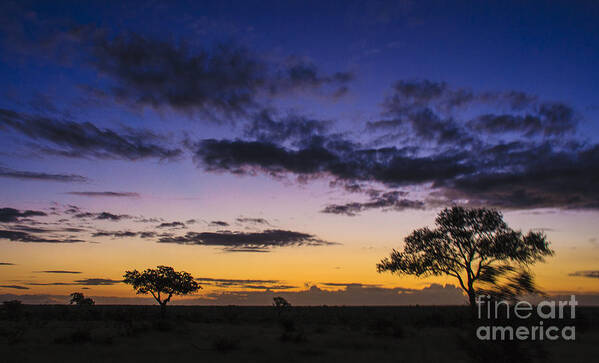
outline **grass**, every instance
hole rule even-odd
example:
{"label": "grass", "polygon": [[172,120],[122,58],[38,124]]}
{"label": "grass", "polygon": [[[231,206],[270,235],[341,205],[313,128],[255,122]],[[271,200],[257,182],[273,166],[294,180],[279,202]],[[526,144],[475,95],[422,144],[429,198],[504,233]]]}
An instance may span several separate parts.
{"label": "grass", "polygon": [[254,361],[265,362],[363,362],[367,361],[388,362],[470,362],[483,361],[487,363],[504,361],[557,362],[594,362],[599,353],[599,308],[578,308],[577,314],[583,318],[575,322],[577,329],[577,339],[573,342],[566,341],[523,343],[481,343],[470,338],[471,328],[468,323],[468,309],[463,307],[293,307],[279,315],[273,307],[209,307],[169,306],[166,320],[159,319],[158,307],[152,306],[96,306],[84,309],[72,306],[40,306],[26,305],[21,307],[18,318],[0,310],[0,362],[122,362],[185,361],[224,362]]}

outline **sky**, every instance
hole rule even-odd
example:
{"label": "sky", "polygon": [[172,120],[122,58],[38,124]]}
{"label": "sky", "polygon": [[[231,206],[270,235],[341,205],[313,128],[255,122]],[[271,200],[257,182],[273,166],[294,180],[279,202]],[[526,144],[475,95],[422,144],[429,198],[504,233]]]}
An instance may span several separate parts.
{"label": "sky", "polygon": [[512,229],[544,231],[556,255],[533,267],[539,287],[552,295],[574,294],[599,304],[599,191],[599,71],[599,4],[592,1],[232,1],[68,2],[3,1],[0,7],[0,296],[36,303],[65,303],[70,292],[81,291],[102,303],[151,303],[121,282],[124,271],[168,265],[198,277],[203,289],[191,298],[174,302],[205,304],[267,304],[279,294],[298,304],[392,305],[397,304],[464,304],[466,300],[452,279],[444,277],[419,278],[376,273],[376,265],[414,229],[434,225],[435,215],[451,205],[498,208]]}

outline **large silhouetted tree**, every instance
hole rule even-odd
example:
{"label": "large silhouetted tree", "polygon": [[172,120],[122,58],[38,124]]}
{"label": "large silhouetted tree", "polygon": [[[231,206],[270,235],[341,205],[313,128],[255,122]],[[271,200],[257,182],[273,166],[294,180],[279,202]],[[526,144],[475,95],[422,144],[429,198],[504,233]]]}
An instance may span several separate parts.
{"label": "large silhouetted tree", "polygon": [[476,308],[476,295],[487,294],[502,298],[514,298],[524,293],[536,292],[532,274],[527,267],[553,254],[544,234],[540,232],[529,232],[525,235],[508,227],[499,211],[484,208],[470,209],[459,207],[445,208],[437,215],[435,229],[423,228],[417,229],[405,238],[405,245],[402,252],[393,250],[390,257],[383,259],[377,266],[378,272],[388,271],[402,275],[428,276],[437,275],[448,275],[456,278],[462,288],[468,296],[470,305],[474,312]]}
{"label": "large silhouetted tree", "polygon": [[147,269],[141,273],[136,270],[130,271],[126,271],[124,275],[124,282],[133,286],[137,294],[145,294],[150,293],[156,300],[159,304],[161,309],[161,315],[164,316],[167,304],[174,295],[187,295],[201,289],[201,287],[188,272],[179,272],[168,266],[157,266],[157,269]]}

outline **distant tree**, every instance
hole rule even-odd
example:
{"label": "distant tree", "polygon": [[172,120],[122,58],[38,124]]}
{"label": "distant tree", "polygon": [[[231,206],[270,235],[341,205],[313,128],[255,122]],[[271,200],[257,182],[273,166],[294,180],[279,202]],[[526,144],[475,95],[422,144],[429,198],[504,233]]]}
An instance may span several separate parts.
{"label": "distant tree", "polygon": [[501,298],[514,298],[524,293],[537,292],[529,266],[553,254],[545,235],[541,232],[529,232],[525,235],[508,227],[499,211],[484,208],[476,209],[469,209],[461,207],[444,208],[436,217],[436,229],[423,228],[415,230],[405,238],[405,245],[402,252],[393,250],[389,258],[384,258],[377,266],[378,273],[388,271],[402,275],[413,275],[421,277],[436,275],[448,275],[454,277],[467,295],[474,315],[476,308],[476,296],[486,294]]}
{"label": "distant tree", "polygon": [[141,273],[136,270],[130,271],[126,271],[124,275],[124,282],[131,285],[135,289],[137,294],[145,294],[150,293],[160,305],[161,310],[161,314],[164,318],[167,303],[169,302],[173,295],[187,295],[201,289],[201,287],[188,272],[177,272],[172,267],[166,266],[157,266],[157,269],[147,269]]}
{"label": "distant tree", "polygon": [[90,298],[86,298],[83,293],[77,292],[75,292],[70,294],[71,297],[70,304],[75,304],[81,306],[91,306],[95,304],[94,300]]}
{"label": "distant tree", "polygon": [[291,305],[287,300],[282,297],[278,296],[280,297],[274,297],[273,300],[273,306],[277,308],[287,308],[291,307]]}
{"label": "distant tree", "polygon": [[290,308],[292,306],[291,305],[287,300],[282,297],[278,296],[273,298],[273,306],[276,310],[278,315],[280,316],[283,311]]}

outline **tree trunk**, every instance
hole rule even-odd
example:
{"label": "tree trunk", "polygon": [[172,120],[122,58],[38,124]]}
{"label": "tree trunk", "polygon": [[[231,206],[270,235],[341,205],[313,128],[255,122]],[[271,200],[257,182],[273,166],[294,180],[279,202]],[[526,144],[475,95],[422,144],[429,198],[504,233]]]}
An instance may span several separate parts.
{"label": "tree trunk", "polygon": [[477,316],[477,312],[476,295],[473,289],[471,289],[468,291],[468,295],[471,313],[471,318],[474,320],[476,320]]}
{"label": "tree trunk", "polygon": [[162,319],[164,319],[166,314],[166,303],[160,303],[160,314]]}

